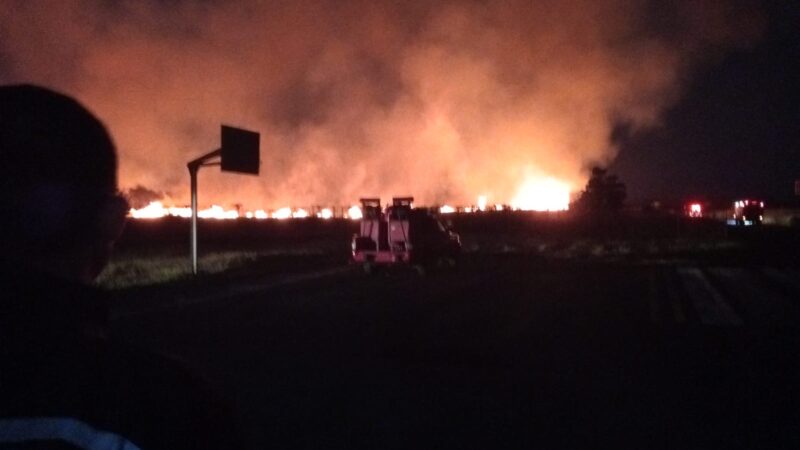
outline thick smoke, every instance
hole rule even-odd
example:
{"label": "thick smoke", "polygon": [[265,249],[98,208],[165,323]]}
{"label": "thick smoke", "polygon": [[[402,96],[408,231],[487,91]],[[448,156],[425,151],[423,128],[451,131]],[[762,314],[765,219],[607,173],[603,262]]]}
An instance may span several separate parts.
{"label": "thick smoke", "polygon": [[169,195],[163,192],[155,191],[141,185],[137,185],[129,189],[125,189],[123,192],[131,207],[138,209],[146,206],[152,202],[163,200],[169,197]]}
{"label": "thick smoke", "polygon": [[77,95],[108,123],[120,149],[120,178],[124,189],[139,185],[174,193],[180,203],[189,200],[186,162],[217,147],[221,122],[262,132],[262,174],[259,178],[218,173],[217,169],[200,171],[201,205],[243,203],[246,208],[352,203],[362,196],[412,194],[422,203],[470,203],[483,193],[492,202],[508,202],[527,177],[549,176],[580,189],[591,165],[608,163],[616,154],[609,136],[620,122],[633,129],[658,125],[659,113],[676,100],[691,68],[733,46],[745,45],[758,35],[758,12],[742,3],[605,0],[481,1],[462,2],[326,1],[50,1],[2,0],[0,11],[0,82],[37,82]]}

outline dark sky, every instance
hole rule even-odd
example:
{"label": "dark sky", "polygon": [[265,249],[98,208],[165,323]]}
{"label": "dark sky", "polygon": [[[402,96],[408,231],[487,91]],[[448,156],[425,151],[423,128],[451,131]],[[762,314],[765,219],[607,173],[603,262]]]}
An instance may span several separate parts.
{"label": "dark sky", "polygon": [[737,197],[761,197],[776,202],[795,202],[793,180],[800,179],[800,71],[800,39],[798,35],[800,20],[800,3],[796,2],[764,3],[768,24],[764,34],[753,48],[735,50],[723,56],[721,60],[698,69],[688,85],[682,99],[665,113],[663,126],[631,134],[622,129],[617,130],[621,151],[610,169],[627,182],[630,200],[659,199],[677,201],[693,197],[710,200],[727,201]]}
{"label": "dark sky", "polygon": [[120,186],[164,193],[164,201],[179,205],[188,203],[186,162],[218,145],[220,122],[259,131],[262,137],[262,177],[234,177],[209,170],[203,173],[203,206],[242,204],[248,209],[351,204],[365,196],[415,195],[419,204],[472,204],[482,195],[491,203],[524,203],[533,200],[565,198],[584,186],[592,165],[609,165],[628,185],[631,199],[674,199],[699,196],[729,201],[740,195],[792,200],[793,180],[799,178],[797,70],[789,67],[799,56],[795,25],[800,22],[795,1],[781,5],[753,0],[509,0],[502,2],[479,0],[408,1],[380,0],[252,0],[226,1],[99,0],[4,0],[0,13],[0,83],[28,82],[45,85],[75,95],[106,121],[120,151]]}

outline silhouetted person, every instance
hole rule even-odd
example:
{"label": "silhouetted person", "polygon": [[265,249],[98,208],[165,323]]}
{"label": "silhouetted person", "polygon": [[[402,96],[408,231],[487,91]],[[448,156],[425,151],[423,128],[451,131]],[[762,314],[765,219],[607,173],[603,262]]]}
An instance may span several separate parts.
{"label": "silhouetted person", "polygon": [[227,411],[196,378],[167,358],[135,349],[110,338],[106,332],[106,299],[102,291],[89,286],[106,263],[124,222],[128,203],[117,192],[117,163],[114,145],[103,124],[75,100],[47,89],[30,86],[1,86],[0,93],[0,231],[2,262],[0,266],[0,448],[165,449],[235,448],[238,441]]}

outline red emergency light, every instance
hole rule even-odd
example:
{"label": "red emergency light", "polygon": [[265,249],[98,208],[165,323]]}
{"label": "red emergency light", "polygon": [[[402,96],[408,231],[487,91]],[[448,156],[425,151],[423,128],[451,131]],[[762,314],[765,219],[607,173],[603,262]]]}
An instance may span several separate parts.
{"label": "red emergency light", "polygon": [[703,211],[702,203],[692,202],[686,205],[686,212],[689,217],[696,218],[702,217]]}

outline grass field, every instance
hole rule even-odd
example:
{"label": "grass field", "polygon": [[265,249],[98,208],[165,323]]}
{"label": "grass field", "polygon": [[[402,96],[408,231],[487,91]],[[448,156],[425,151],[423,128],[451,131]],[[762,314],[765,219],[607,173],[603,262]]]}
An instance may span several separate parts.
{"label": "grass field", "polygon": [[[693,221],[672,217],[627,217],[610,221],[598,221],[561,214],[511,213],[487,213],[481,214],[447,216],[448,224],[460,234],[464,252],[485,254],[514,253],[535,254],[547,259],[649,262],[682,260],[745,261],[755,258],[795,259],[798,240],[796,230],[779,227],[769,227],[759,230],[735,230],[713,221]],[[203,276],[245,273],[299,271],[322,264],[343,265],[348,262],[351,236],[358,231],[358,223],[346,220],[325,221],[310,219],[291,221],[201,221],[199,247],[199,271]],[[125,289],[191,280],[189,253],[189,222],[184,220],[164,219],[130,222],[111,262],[97,282],[102,286],[111,289]]]}
{"label": "grass field", "polygon": [[[106,268],[98,279],[98,285],[111,289],[122,289],[137,286],[144,286],[170,282],[185,279],[191,276],[191,265],[187,256],[167,255],[154,255],[123,255],[115,258]],[[214,274],[229,271],[252,263],[260,257],[261,253],[250,251],[231,251],[207,254],[198,260],[204,274]]]}

